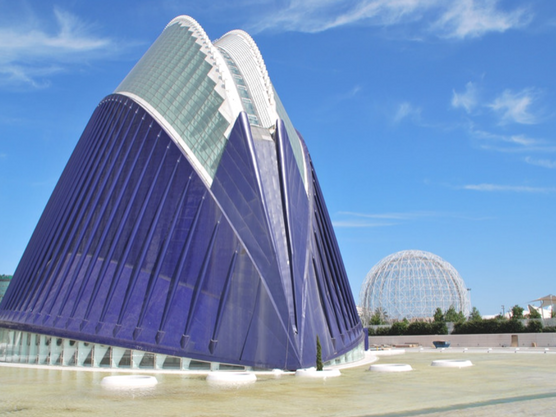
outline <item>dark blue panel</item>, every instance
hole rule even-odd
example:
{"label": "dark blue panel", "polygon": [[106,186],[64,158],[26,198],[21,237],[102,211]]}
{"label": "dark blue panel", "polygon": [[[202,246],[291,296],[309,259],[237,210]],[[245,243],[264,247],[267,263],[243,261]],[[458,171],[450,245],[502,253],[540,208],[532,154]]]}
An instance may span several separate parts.
{"label": "dark blue panel", "polygon": [[255,160],[254,146],[246,113],[241,113],[234,126],[223,154],[211,189],[226,215],[234,226],[238,235],[262,276],[271,295],[273,302],[280,312],[280,319],[287,317],[288,311],[287,304],[279,272],[274,245],[268,222],[268,215],[264,203],[258,171]]}
{"label": "dark blue panel", "polygon": [[278,121],[275,137],[276,141],[278,169],[282,200],[282,208],[285,226],[290,272],[290,283],[293,300],[294,315],[293,319],[297,328],[299,325],[299,316],[303,298],[302,294],[307,257],[310,249],[308,237],[309,219],[309,200],[291,145],[285,126],[282,121]]}

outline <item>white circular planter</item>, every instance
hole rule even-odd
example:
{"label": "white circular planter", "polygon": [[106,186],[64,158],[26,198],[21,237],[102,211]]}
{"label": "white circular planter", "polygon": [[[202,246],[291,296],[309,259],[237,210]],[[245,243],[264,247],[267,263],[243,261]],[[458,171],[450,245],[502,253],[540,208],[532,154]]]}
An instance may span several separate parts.
{"label": "white circular planter", "polygon": [[120,375],[116,376],[110,376],[102,378],[101,384],[103,387],[112,388],[134,388],[151,387],[156,385],[158,381],[154,376],[140,375]]}
{"label": "white circular planter", "polygon": [[468,360],[462,359],[452,359],[448,360],[436,360],[431,363],[431,366],[440,367],[460,368],[473,366],[472,362]]}
{"label": "white circular planter", "polygon": [[250,384],[256,382],[257,378],[255,374],[250,372],[244,372],[222,371],[216,371],[208,373],[206,379],[210,384],[227,386],[226,385],[234,386]]}
{"label": "white circular planter", "polygon": [[341,376],[341,372],[337,369],[333,369],[327,368],[317,372],[316,368],[312,367],[313,368],[298,369],[295,373],[295,377],[312,378],[321,378],[336,377]]}
{"label": "white circular planter", "polygon": [[413,370],[410,364],[376,364],[370,366],[369,370],[375,372],[406,372],[411,371]]}

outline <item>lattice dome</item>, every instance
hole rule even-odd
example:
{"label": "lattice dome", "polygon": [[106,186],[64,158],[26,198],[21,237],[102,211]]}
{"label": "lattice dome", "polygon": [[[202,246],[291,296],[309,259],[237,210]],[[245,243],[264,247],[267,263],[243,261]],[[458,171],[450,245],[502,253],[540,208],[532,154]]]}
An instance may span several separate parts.
{"label": "lattice dome", "polygon": [[367,275],[361,289],[360,298],[360,304],[364,318],[369,318],[378,309],[386,313],[388,319],[413,319],[433,317],[435,310],[439,307],[444,312],[453,306],[457,312],[462,311],[465,316],[469,316],[470,308],[470,299],[468,291],[462,278],[453,266],[438,256],[428,252],[416,250],[406,250],[387,256],[374,266]]}

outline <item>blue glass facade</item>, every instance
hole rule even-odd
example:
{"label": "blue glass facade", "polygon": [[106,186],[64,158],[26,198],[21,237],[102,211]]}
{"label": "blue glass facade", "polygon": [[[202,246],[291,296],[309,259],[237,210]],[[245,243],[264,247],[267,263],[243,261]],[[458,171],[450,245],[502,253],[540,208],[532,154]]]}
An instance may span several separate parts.
{"label": "blue glass facade", "polygon": [[199,175],[187,155],[149,111],[131,97],[115,93],[100,102],[75,149],[45,209],[0,306],[0,328],[197,360],[265,368],[298,369],[315,364],[317,334],[321,340],[323,359],[328,362],[358,347],[363,341],[362,329],[320,187],[306,149],[300,139],[310,176],[306,187],[283,122],[279,119],[271,136],[250,124],[247,114],[241,111],[232,126],[210,185]]}

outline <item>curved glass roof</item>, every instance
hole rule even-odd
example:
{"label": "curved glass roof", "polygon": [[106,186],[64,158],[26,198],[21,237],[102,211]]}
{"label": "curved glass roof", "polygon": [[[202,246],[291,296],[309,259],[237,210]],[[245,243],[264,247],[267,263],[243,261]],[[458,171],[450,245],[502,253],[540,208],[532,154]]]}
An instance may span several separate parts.
{"label": "curved glass roof", "polygon": [[273,130],[277,119],[284,121],[299,170],[307,187],[307,170],[300,140],[268,77],[264,62],[256,45],[248,34],[238,30],[230,32],[212,44],[199,24],[187,15],[173,19],[151,47],[114,92],[129,96],[145,107],[184,151],[206,182],[211,185],[232,125],[241,111],[246,111],[251,125]]}

